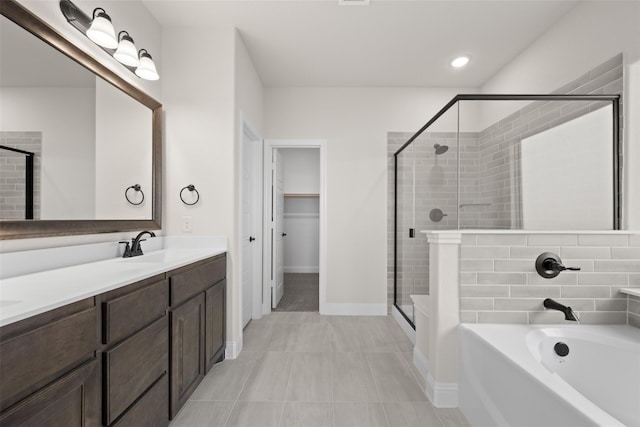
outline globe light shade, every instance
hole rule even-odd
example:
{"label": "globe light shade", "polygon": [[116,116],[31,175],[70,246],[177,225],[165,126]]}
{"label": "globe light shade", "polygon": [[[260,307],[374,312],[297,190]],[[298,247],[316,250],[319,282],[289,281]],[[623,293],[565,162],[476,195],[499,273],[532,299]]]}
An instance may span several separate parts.
{"label": "globe light shade", "polygon": [[139,53],[140,65],[136,68],[135,74],[141,78],[147,80],[158,80],[159,78],[156,68],[151,56],[145,49],[141,49]]}
{"label": "globe light shade", "polygon": [[105,48],[114,49],[119,45],[115,35],[115,31],[110,18],[103,9],[97,7],[94,11],[94,17],[89,28],[86,32],[87,37],[95,43]]}
{"label": "globe light shade", "polygon": [[138,55],[138,51],[134,44],[133,40],[126,31],[121,31],[118,36],[120,40],[117,49],[113,55],[115,59],[125,65],[132,67],[137,67],[141,64]]}

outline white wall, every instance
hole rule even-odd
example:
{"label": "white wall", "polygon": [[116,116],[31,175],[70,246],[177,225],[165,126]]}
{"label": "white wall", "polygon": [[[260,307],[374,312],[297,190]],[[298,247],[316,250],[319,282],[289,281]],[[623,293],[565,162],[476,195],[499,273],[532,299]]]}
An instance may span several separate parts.
{"label": "white wall", "polygon": [[522,226],[525,230],[576,229],[604,230],[611,229],[613,222],[613,213],[611,207],[613,196],[613,177],[611,141],[612,109],[610,105],[547,130],[523,139],[521,146],[521,166]]}
{"label": "white wall", "polygon": [[[284,214],[284,229],[287,234],[284,247],[284,272],[299,273],[319,273],[319,197],[285,197]],[[284,194],[320,194],[320,153],[318,148],[284,148],[279,150],[282,154],[283,166]]]}
{"label": "white wall", "polygon": [[[153,202],[152,179],[152,111],[98,77],[96,79],[95,110],[95,184],[95,219],[115,219],[119,218],[136,219],[151,219]],[[125,199],[125,189],[138,183],[144,195],[144,201],[135,190],[129,190],[127,193],[132,202],[142,204],[132,205]],[[149,141],[146,145],[140,141]]]}
{"label": "white wall", "polygon": [[[95,88],[1,88],[0,93],[0,129],[4,131],[41,131],[43,138],[42,142],[41,185],[41,219],[90,219],[94,217],[95,121]],[[62,116],[73,120],[61,120]]]}
{"label": "white wall", "polygon": [[236,127],[237,131],[240,132],[236,141],[238,144],[242,139],[241,127],[242,125],[239,115],[241,111],[246,119],[257,133],[261,133],[263,126],[263,85],[239,32],[235,29],[235,83],[234,85],[236,109],[235,107]]}
{"label": "white wall", "polygon": [[320,190],[320,157],[319,149],[307,148],[285,148],[278,150],[281,152],[284,166],[283,174],[284,194],[318,194]]}
{"label": "white wall", "polygon": [[[640,1],[600,1],[596,2],[582,2],[485,84],[482,88],[482,93],[548,93],[579,77],[589,70],[622,52],[624,59],[625,89],[623,106],[625,119],[624,140],[625,163],[624,178],[625,210],[623,214],[627,229],[640,229],[640,151],[633,149],[640,144],[640,130],[637,123],[639,90],[630,86],[632,75],[640,73],[630,65],[640,60]],[[491,109],[485,108],[483,114],[483,122],[490,125],[516,107],[507,103],[495,103]]]}
{"label": "white wall", "polygon": [[370,88],[267,88],[265,92],[264,115],[264,137],[271,139],[327,139],[327,303],[362,304],[387,304],[387,292],[387,132],[417,130],[456,94],[474,92],[468,89]]}
{"label": "white wall", "polygon": [[[162,56],[172,59],[165,64],[162,90],[165,104],[165,195],[164,200],[165,232],[171,235],[182,234],[182,221],[184,216],[190,216],[194,234],[227,236],[229,240],[227,280],[227,339],[238,343],[242,333],[240,310],[240,215],[239,172],[241,131],[240,110],[258,133],[262,129],[262,85],[244,46],[235,29],[230,27],[192,28],[172,27],[164,29]],[[179,190],[189,184],[194,184],[200,193],[200,201],[195,206],[186,206],[180,201]]]}
{"label": "white wall", "polygon": [[[234,31],[232,27],[203,29],[197,28],[170,27],[164,29],[162,56],[171,59],[165,63],[162,88],[165,105],[164,140],[165,177],[163,205],[164,220],[163,229],[169,235],[183,234],[181,224],[184,216],[190,216],[194,235],[216,235],[229,237],[227,297],[228,313],[227,319],[228,339],[237,336],[240,322],[232,316],[233,311],[239,312],[239,294],[235,289],[235,242],[233,236],[235,224],[234,111]],[[183,204],[179,197],[180,189],[190,184],[195,185],[200,194],[200,201],[194,207]]]}

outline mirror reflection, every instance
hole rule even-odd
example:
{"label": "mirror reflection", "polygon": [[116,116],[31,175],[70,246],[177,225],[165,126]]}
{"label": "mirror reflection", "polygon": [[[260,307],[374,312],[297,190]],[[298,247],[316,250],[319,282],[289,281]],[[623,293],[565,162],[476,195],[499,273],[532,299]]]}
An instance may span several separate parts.
{"label": "mirror reflection", "polygon": [[[9,221],[29,218],[29,182],[32,181],[32,216],[33,220],[152,219],[152,111],[112,85],[4,17],[0,18],[0,146],[0,219]],[[33,152],[33,170],[30,177],[27,162]],[[137,184],[142,192],[131,189],[127,192],[131,204],[125,196],[125,190]]]}

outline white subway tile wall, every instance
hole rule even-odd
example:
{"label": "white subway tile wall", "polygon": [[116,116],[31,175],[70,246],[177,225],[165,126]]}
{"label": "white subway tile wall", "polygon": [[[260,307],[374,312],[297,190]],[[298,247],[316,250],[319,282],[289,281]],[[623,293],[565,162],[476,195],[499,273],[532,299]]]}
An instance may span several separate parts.
{"label": "white subway tile wall", "polygon": [[[5,220],[12,219],[25,219],[25,197],[26,183],[25,176],[26,168],[25,155],[0,149],[0,218]],[[0,145],[2,145],[35,153],[34,160],[34,192],[33,197],[34,219],[40,219],[41,158],[42,144],[42,132],[0,131]]]}
{"label": "white subway tile wall", "polygon": [[[463,322],[480,323],[551,323],[564,322],[562,314],[545,309],[542,302],[546,298],[552,298],[575,309],[583,323],[627,323],[640,326],[640,298],[628,296],[617,291],[622,287],[640,287],[640,252],[630,245],[637,243],[638,235],[612,234],[525,234],[516,235],[478,234],[463,238],[460,250],[460,280],[461,316]],[[565,266],[575,266],[588,267],[576,272],[565,271],[553,279],[546,279],[538,275],[535,269],[535,260],[542,252],[553,252],[560,255]],[[487,259],[487,254],[492,254],[491,259]]]}

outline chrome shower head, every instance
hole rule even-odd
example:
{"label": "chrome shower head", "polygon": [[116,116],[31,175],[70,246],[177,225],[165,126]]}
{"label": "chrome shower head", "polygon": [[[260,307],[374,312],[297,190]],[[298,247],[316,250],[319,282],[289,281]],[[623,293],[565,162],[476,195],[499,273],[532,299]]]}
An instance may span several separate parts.
{"label": "chrome shower head", "polygon": [[438,155],[444,154],[449,148],[447,145],[434,144],[435,154]]}

